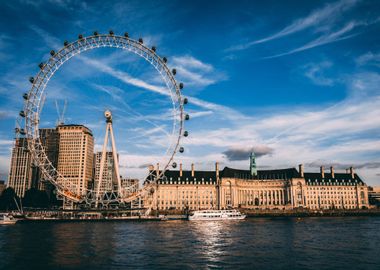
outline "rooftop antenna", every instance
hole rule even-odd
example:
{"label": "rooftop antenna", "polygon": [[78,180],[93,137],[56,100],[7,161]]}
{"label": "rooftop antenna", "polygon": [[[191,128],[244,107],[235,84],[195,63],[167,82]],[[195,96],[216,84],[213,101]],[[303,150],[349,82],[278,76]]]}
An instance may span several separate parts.
{"label": "rooftop antenna", "polygon": [[58,125],[56,126],[63,125],[64,123],[64,116],[66,111],[67,105],[67,99],[65,99],[64,104],[64,108],[63,106],[62,112],[60,112],[57,100],[55,100],[56,109],[57,111],[58,119],[56,124]]}

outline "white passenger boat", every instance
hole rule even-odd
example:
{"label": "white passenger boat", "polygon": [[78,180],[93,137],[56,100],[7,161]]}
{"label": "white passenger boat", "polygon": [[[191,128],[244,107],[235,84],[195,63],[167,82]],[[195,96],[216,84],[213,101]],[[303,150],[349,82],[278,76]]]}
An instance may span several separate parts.
{"label": "white passenger boat", "polygon": [[12,215],[8,214],[0,214],[0,225],[11,225],[16,223],[17,221]]}
{"label": "white passenger boat", "polygon": [[243,219],[247,216],[243,214],[241,214],[238,210],[235,209],[231,210],[203,210],[195,211],[190,215],[189,216],[189,220],[239,220]]}

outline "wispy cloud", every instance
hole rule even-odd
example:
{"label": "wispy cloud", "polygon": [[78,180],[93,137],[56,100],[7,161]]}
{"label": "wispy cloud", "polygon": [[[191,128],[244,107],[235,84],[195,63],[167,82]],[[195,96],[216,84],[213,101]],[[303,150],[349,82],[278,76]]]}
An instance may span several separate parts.
{"label": "wispy cloud", "polygon": [[325,76],[324,74],[324,70],[326,69],[330,69],[332,66],[332,62],[328,61],[322,61],[324,62],[316,63],[311,63],[305,66],[304,69],[305,70],[304,75],[317,85],[327,86],[331,86],[334,84],[334,80]]}
{"label": "wispy cloud", "polygon": [[351,38],[358,34],[347,34],[351,31],[356,27],[359,26],[363,25],[365,23],[352,21],[345,25],[345,26],[334,32],[329,33],[325,34],[310,42],[295,49],[282,53],[270,56],[264,57],[262,58],[267,59],[275,58],[279,57],[292,54],[310,49],[331,43]]}
{"label": "wispy cloud", "polygon": [[369,52],[367,53],[362,55],[358,57],[355,61],[359,66],[370,65],[378,67],[380,67],[380,53],[375,53]]}
{"label": "wispy cloud", "polygon": [[264,38],[248,42],[248,43],[237,45],[226,50],[228,51],[236,51],[248,49],[254,45],[267,42],[293,34],[309,28],[317,26],[323,24],[329,23],[339,15],[343,12],[349,9],[355,5],[359,1],[355,0],[342,0],[335,3],[331,3],[324,6],[323,8],[312,11],[309,15],[303,18],[298,19],[278,32]]}
{"label": "wispy cloud", "polygon": [[[166,87],[154,85],[140,79],[132,76],[126,72],[116,69],[109,65],[101,61],[87,57],[79,54],[78,58],[85,63],[125,83],[165,96],[171,96],[171,92]],[[200,99],[192,96],[188,96],[191,103],[204,109],[211,110],[221,114],[228,118],[245,118],[242,114],[228,107]],[[210,72],[214,70],[214,66],[203,62],[191,56],[187,55],[188,56],[176,57],[173,58],[173,62],[179,66],[183,66],[185,71],[186,68],[193,69],[204,72]],[[54,48],[60,46],[57,38],[54,37],[44,30],[36,26],[31,26],[31,29],[41,36],[48,45]],[[194,76],[198,78],[204,78],[199,74]],[[113,97],[117,99],[117,94],[112,93]],[[206,82],[201,80],[198,84]],[[193,75],[196,74],[189,72]]]}
{"label": "wispy cloud", "polygon": [[215,68],[210,64],[205,63],[189,55],[184,55],[186,56],[181,56],[173,57],[173,66],[177,68],[179,78],[184,81],[185,84],[191,87],[201,87],[203,88],[227,79],[226,75],[221,72],[215,70]]}

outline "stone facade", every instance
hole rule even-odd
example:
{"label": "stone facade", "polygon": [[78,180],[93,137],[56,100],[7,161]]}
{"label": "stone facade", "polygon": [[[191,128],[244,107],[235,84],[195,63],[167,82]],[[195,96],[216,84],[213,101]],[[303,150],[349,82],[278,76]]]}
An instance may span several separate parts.
{"label": "stone facade", "polygon": [[231,208],[256,209],[289,209],[304,208],[313,210],[328,209],[355,209],[368,208],[368,187],[352,169],[346,173],[334,173],[333,168],[331,173],[324,173],[324,169],[321,173],[304,173],[302,164],[298,171],[294,168],[275,170],[258,170],[255,175],[251,175],[251,170],[238,170],[225,167],[220,173],[217,164],[215,171],[195,171],[193,165],[191,171],[167,171],[163,177],[158,181],[156,189],[153,209],[162,210],[176,209],[180,210],[187,209],[192,210],[216,208],[222,209]]}

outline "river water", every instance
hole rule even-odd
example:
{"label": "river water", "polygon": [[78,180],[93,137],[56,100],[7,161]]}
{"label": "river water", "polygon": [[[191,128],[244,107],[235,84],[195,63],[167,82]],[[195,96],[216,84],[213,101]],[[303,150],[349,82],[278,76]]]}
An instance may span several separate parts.
{"label": "river water", "polygon": [[238,269],[380,269],[380,217],[345,217],[339,218],[323,217],[321,218],[251,218],[241,221],[192,222],[188,221],[142,222],[101,222],[87,223],[83,222],[71,223],[22,223],[11,226],[0,226],[0,269],[207,269],[211,268]]}

